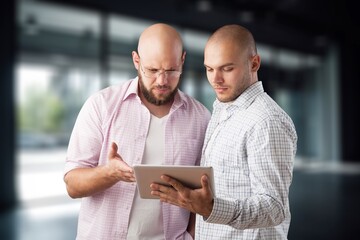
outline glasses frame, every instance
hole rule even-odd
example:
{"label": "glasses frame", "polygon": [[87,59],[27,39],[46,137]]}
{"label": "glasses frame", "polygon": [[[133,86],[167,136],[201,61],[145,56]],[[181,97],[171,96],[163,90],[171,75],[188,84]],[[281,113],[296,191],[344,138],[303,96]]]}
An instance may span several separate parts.
{"label": "glasses frame", "polygon": [[[182,72],[183,71],[173,70],[161,70],[157,69],[156,72],[154,72],[150,73],[152,75],[148,75],[149,73],[146,73],[143,68],[143,64],[142,66],[141,61],[139,61],[139,65],[140,69],[144,75],[146,77],[150,79],[154,79],[158,78],[161,74],[164,74],[167,78],[172,79],[179,78],[181,76]],[[146,67],[145,69],[150,71],[152,71],[148,69]],[[171,76],[171,74],[175,74],[175,76]]]}

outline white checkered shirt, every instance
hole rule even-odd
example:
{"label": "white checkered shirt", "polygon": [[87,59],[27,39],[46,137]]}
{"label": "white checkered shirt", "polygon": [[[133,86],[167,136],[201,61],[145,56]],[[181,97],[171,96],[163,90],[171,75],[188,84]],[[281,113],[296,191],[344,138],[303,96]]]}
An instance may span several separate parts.
{"label": "white checkered shirt", "polygon": [[213,166],[215,177],[215,188],[216,194],[213,211],[207,220],[197,214],[195,238],[200,240],[241,239],[287,239],[288,230],[290,225],[289,194],[289,189],[292,179],[293,163],[297,146],[297,134],[291,118],[265,93],[260,81],[251,86],[233,102],[228,104],[215,100],[213,114],[206,133],[201,165]]}

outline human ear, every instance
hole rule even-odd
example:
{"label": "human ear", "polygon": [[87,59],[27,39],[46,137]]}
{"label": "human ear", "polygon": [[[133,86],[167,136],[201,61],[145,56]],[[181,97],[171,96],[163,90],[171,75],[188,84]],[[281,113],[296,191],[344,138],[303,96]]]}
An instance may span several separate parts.
{"label": "human ear", "polygon": [[138,53],[136,51],[132,51],[132,57],[133,63],[136,69],[138,70],[140,62],[140,58]]}
{"label": "human ear", "polygon": [[260,69],[261,60],[259,55],[257,54],[253,56],[251,62],[252,60],[252,65],[251,70],[255,72],[258,71],[259,67]]}
{"label": "human ear", "polygon": [[181,58],[182,62],[182,64],[184,64],[186,55],[186,51],[184,51]]}

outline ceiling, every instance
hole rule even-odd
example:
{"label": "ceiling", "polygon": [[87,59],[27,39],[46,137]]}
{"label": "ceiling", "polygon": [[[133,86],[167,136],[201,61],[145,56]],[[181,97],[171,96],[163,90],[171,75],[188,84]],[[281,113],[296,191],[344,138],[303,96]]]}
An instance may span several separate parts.
{"label": "ceiling", "polygon": [[223,25],[233,23],[238,23],[250,28],[258,42],[305,52],[320,54],[324,53],[331,43],[341,42],[343,37],[348,37],[347,29],[359,29],[359,19],[356,8],[352,6],[346,1],[316,0],[160,0],[156,1],[140,0],[133,1],[107,0],[41,0],[45,2],[56,2],[96,10],[105,13],[116,13],[168,23],[203,31],[211,32]]}

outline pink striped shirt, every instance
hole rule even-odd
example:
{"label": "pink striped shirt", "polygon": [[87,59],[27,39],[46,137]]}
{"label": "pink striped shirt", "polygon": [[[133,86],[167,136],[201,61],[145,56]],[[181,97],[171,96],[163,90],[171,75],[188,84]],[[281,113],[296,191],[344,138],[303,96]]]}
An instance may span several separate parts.
{"label": "pink striped shirt", "polygon": [[[106,164],[108,151],[112,141],[116,142],[119,148],[118,152],[130,166],[141,163],[150,119],[150,112],[142,103],[137,93],[139,79],[135,78],[122,84],[106,88],[91,96],[85,103],[78,115],[69,143],[65,166],[64,174],[75,168],[89,168]],[[119,182],[103,192],[83,198],[79,215],[77,239],[108,240],[126,239],[130,212],[136,187],[136,183]],[[179,90],[170,111],[165,130],[165,164],[184,165],[199,165],[204,136],[211,113],[200,103]],[[165,239],[193,239],[186,231],[189,217],[189,212],[181,208],[166,203],[162,204]]]}

